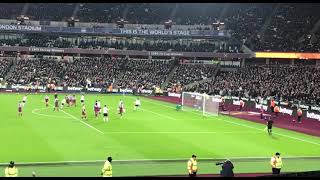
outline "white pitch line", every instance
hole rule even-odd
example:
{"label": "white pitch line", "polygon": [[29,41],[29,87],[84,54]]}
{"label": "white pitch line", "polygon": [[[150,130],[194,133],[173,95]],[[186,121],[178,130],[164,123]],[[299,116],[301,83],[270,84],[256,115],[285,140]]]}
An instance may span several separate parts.
{"label": "white pitch line", "polygon": [[261,132],[248,132],[246,131],[242,132],[243,131],[236,132],[238,131],[230,132],[155,132],[157,131],[153,132],[133,132],[127,131],[129,132],[108,132],[105,134],[258,134]]}
{"label": "white pitch line", "polygon": [[173,120],[177,120],[178,119],[172,118],[172,117],[161,114],[151,111],[146,109],[140,108],[141,110],[149,112],[157,115],[160,116]]}
{"label": "white pitch line", "polygon": [[53,115],[48,115],[35,112],[38,111],[42,109],[47,109],[45,108],[41,108],[39,109],[34,109],[33,108],[32,113],[40,116],[51,117],[58,118],[69,119],[73,119],[69,117],[61,117]]}
{"label": "white pitch line", "polygon": [[[275,134],[285,137],[292,139],[301,141],[320,146],[320,143],[315,142],[306,140],[304,139],[299,138],[290,136],[283,134],[275,132],[271,132],[274,134]],[[230,121],[224,120],[225,119],[215,118],[218,120],[234,124],[245,127],[258,130],[261,131],[263,131],[263,129],[261,129],[251,126],[243,124]],[[174,109],[174,107],[169,106],[161,104],[157,104],[149,100],[147,100],[147,102],[165,107],[167,107],[171,109]],[[197,115],[201,115],[200,114],[192,112],[193,111],[187,111],[185,112],[192,113]]]}
{"label": "white pitch line", "polygon": [[[63,161],[35,162],[16,162],[16,164],[40,164],[50,164],[69,163],[89,163],[100,162],[104,162],[107,160],[85,160],[81,161]],[[156,161],[186,161],[189,159],[187,158],[175,158],[171,159],[137,159],[117,160],[113,160],[113,162],[133,162]],[[205,158],[197,157],[198,160],[213,160],[228,159],[232,160],[253,159],[270,159],[270,157],[266,157],[258,156],[256,157],[218,157],[214,158],[210,157],[211,158]],[[282,156],[283,159],[292,159],[311,158],[320,158],[320,156]],[[6,165],[9,163],[7,162],[2,162],[4,163],[0,163],[0,165]]]}
{"label": "white pitch line", "polygon": [[[102,134],[105,134],[103,132],[97,129],[89,124],[85,122],[70,114],[61,109],[60,110],[60,111],[73,118],[74,119],[79,121],[89,127],[93,129]],[[54,106],[50,104],[50,106],[54,107]]]}

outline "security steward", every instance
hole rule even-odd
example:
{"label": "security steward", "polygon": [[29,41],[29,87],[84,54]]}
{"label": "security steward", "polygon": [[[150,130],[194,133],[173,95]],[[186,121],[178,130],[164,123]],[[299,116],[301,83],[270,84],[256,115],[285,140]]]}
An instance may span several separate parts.
{"label": "security steward", "polygon": [[272,168],[272,173],[275,174],[280,174],[280,173],[282,166],[282,158],[280,157],[280,153],[278,152],[272,157],[271,158],[271,163],[270,161]]}
{"label": "security steward", "polygon": [[274,108],[274,112],[276,117],[278,117],[278,115],[280,111],[279,105],[278,107],[277,104]]}
{"label": "security steward", "polygon": [[188,168],[189,177],[196,177],[197,171],[198,169],[197,164],[196,155],[192,155],[192,157],[188,162],[187,168]]}
{"label": "security steward", "polygon": [[301,108],[299,108],[297,109],[298,123],[301,123],[301,118],[303,113],[302,112]]}
{"label": "security steward", "polygon": [[111,163],[112,161],[112,157],[108,157],[106,162],[105,163],[103,168],[102,169],[101,175],[104,177],[112,177],[112,167]]}
{"label": "security steward", "polygon": [[9,165],[8,166],[7,168],[6,166],[5,173],[5,177],[17,177],[18,175],[18,170],[15,166],[13,161],[11,161]]}
{"label": "security steward", "polygon": [[272,97],[270,104],[270,108],[272,112],[274,112],[275,102],[275,101]]}

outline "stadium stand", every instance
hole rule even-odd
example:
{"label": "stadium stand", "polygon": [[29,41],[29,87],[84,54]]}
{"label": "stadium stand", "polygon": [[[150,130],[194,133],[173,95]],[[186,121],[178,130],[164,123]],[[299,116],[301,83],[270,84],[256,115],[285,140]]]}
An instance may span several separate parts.
{"label": "stadium stand", "polygon": [[1,59],[0,62],[0,78],[4,78],[9,70],[12,64],[12,61],[7,59]]}
{"label": "stadium stand", "polygon": [[281,99],[283,101],[299,101],[306,104],[319,104],[319,83],[318,78],[320,74],[318,69],[313,66],[300,66],[292,67],[283,65],[281,66],[249,66],[242,68],[237,72],[222,72],[212,81],[203,83],[189,89],[193,91],[206,92],[210,94],[229,95],[255,98],[259,96],[263,97],[270,96],[274,96]]}

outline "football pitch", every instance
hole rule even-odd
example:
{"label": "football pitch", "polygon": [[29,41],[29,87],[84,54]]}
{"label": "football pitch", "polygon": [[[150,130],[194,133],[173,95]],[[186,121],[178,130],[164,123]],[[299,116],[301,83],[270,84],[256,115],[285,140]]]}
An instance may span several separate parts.
{"label": "football pitch", "polygon": [[[239,119],[224,115],[205,117],[199,112],[191,110],[181,111],[176,111],[174,104],[154,100],[141,96],[141,108],[136,111],[132,110],[136,96],[89,94],[85,95],[85,99],[88,121],[81,120],[80,94],[77,94],[77,107],[66,107],[58,112],[53,112],[53,94],[50,94],[50,106],[46,108],[44,102],[45,94],[29,95],[21,118],[17,116],[17,104],[22,98],[24,94],[0,94],[0,127],[1,144],[0,153],[0,162],[3,166],[14,160],[19,170],[19,176],[30,176],[33,170],[40,176],[100,176],[100,171],[106,158],[111,155],[113,159],[113,176],[122,176],[175,175],[187,174],[187,160],[195,153],[198,158],[199,174],[218,174],[221,168],[214,163],[230,158],[234,165],[234,173],[245,173],[270,172],[270,158],[276,152],[280,152],[283,159],[283,172],[320,170],[320,138],[279,128],[273,128],[273,135],[269,136],[265,130],[266,125]],[[100,100],[102,108],[106,103],[110,110],[108,123],[103,122],[101,115],[97,120],[94,116],[93,108],[95,100]],[[125,114],[121,120],[118,114],[118,103],[121,98],[124,102]],[[65,94],[58,94],[59,100],[63,99]]]}

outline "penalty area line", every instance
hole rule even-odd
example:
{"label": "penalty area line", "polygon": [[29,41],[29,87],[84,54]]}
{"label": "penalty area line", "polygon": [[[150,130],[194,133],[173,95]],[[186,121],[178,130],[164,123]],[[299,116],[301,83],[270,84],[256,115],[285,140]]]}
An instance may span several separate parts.
{"label": "penalty area line", "polygon": [[[103,132],[99,130],[87,123],[72,115],[68,113],[61,109],[60,110],[60,111],[72,118],[79,121],[85,125],[93,129],[101,134],[105,134]],[[49,105],[53,107],[55,106],[51,105]]]}
{"label": "penalty area line", "polygon": [[[309,143],[315,145],[320,146],[320,143],[315,142],[299,138],[283,134],[282,133],[272,132],[272,134],[274,134],[285,137],[291,139],[297,140],[303,142]],[[232,121],[228,121],[220,118],[216,118],[217,120],[226,122],[240,126],[241,126],[253,129],[260,131],[264,131],[264,130],[259,128],[244,124],[240,123],[237,123]],[[165,105],[160,103],[158,104],[154,102],[152,102],[156,100],[154,100],[146,99],[148,103],[159,105],[165,107],[172,109],[174,109],[175,108],[167,105]],[[189,111],[184,111],[186,112],[198,115],[202,115],[201,114]],[[283,128],[278,128],[281,129]]]}

